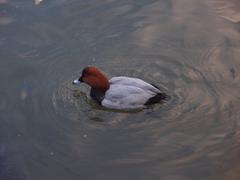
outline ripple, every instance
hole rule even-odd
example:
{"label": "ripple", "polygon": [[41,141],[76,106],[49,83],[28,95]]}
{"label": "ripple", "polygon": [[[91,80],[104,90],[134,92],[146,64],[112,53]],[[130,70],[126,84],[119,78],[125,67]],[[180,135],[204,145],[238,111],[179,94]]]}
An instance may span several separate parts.
{"label": "ripple", "polygon": [[240,18],[239,7],[240,4],[239,1],[235,0],[230,0],[226,1],[222,0],[217,0],[219,1],[212,0],[212,2],[214,5],[217,13],[223,18],[232,22],[236,23],[240,22]]}

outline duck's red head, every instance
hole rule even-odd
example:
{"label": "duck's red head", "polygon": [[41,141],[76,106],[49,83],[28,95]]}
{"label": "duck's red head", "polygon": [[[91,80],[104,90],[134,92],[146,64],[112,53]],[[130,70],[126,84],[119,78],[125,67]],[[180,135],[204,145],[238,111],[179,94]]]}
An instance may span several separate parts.
{"label": "duck's red head", "polygon": [[73,82],[75,84],[77,84],[77,80],[79,82],[83,82],[87,84],[93,88],[100,90],[105,91],[109,89],[109,83],[108,79],[98,68],[91,66],[84,68],[82,72],[81,77]]}

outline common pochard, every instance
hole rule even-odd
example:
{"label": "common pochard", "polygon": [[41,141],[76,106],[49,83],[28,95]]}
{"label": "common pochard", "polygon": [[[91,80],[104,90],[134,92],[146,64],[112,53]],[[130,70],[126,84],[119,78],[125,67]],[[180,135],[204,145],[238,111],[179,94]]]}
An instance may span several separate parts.
{"label": "common pochard", "polygon": [[106,75],[97,68],[92,66],[84,68],[80,77],[80,78],[73,81],[73,84],[78,84],[82,82],[88,84],[91,88],[90,96],[100,105],[107,108],[114,109],[122,110],[135,109],[141,109],[146,107],[149,105],[161,102],[167,98],[166,94],[160,91],[158,87],[150,84],[140,79],[131,77],[122,76],[116,77],[112,77],[109,81]]}

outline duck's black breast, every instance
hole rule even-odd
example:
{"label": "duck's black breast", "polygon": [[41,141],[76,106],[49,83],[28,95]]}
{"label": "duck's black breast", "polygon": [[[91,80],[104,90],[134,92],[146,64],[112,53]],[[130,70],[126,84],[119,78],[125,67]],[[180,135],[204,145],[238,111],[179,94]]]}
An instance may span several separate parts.
{"label": "duck's black breast", "polygon": [[101,104],[101,103],[105,96],[105,91],[99,90],[100,89],[91,88],[90,95],[100,106]]}

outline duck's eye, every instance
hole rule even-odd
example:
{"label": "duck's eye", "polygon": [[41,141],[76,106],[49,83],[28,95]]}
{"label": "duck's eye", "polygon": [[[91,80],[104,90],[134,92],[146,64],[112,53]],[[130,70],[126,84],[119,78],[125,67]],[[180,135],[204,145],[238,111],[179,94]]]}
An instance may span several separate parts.
{"label": "duck's eye", "polygon": [[82,75],[79,79],[80,82],[83,82],[83,77]]}

